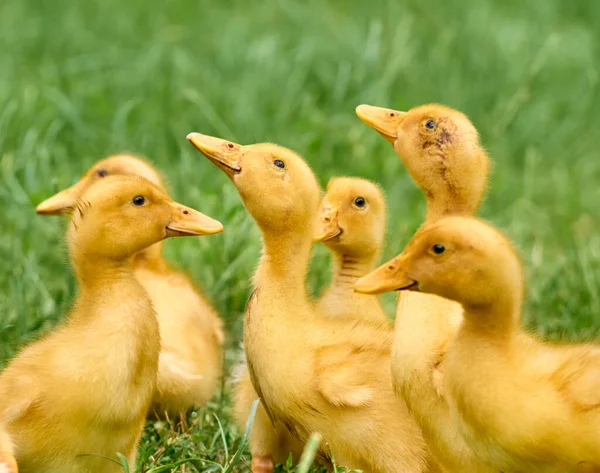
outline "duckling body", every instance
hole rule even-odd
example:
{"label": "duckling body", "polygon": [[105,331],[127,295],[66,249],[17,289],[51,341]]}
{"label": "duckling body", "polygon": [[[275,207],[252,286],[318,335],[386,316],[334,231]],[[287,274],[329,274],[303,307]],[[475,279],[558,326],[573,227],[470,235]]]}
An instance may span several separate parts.
{"label": "duckling body", "polygon": [[[222,346],[224,337],[221,319],[204,296],[185,274],[171,267],[164,259],[162,241],[143,250],[135,257],[133,265],[135,275],[149,295],[157,313],[162,339],[157,387],[150,412],[159,416],[166,414],[173,417],[190,408],[201,406],[211,398],[217,387],[222,371]],[[36,210],[42,214],[58,214],[93,183],[107,176],[118,175],[136,175],[146,178],[164,190],[163,179],[153,167],[146,161],[131,155],[115,155],[101,160],[88,170],[78,183],[41,203]]]}
{"label": "duckling body", "polygon": [[415,236],[403,253],[392,261],[396,289],[410,288],[454,300],[463,306],[464,319],[455,338],[449,345],[445,361],[444,384],[453,420],[472,450],[497,470],[510,473],[574,471],[597,471],[600,466],[600,369],[600,348],[589,345],[547,345],[526,334],[519,328],[523,293],[523,281],[521,265],[510,243],[494,228],[479,220],[463,217],[449,217],[426,227]]}
{"label": "duckling body", "polygon": [[314,241],[322,241],[331,251],[333,260],[331,284],[326,288],[318,302],[317,309],[324,315],[332,317],[345,317],[389,323],[389,319],[377,297],[354,292],[354,285],[357,280],[374,269],[382,247],[385,234],[385,199],[378,185],[363,179],[343,177],[330,179],[322,204],[318,220],[319,232]]}
{"label": "duckling body", "polygon": [[[457,303],[435,295],[412,292],[401,292],[398,297],[392,357],[392,372],[395,391],[405,399],[413,415],[419,424],[435,458],[447,472],[491,473],[495,471],[472,451],[461,435],[452,419],[449,405],[444,393],[443,380],[445,354],[462,321],[462,307]],[[427,200],[427,215],[424,226],[448,215],[473,215],[479,207],[487,183],[489,159],[480,145],[477,132],[468,119],[460,112],[438,105],[426,105],[404,112],[363,105],[357,108],[358,116],[390,141],[412,177],[423,191]],[[358,289],[369,293],[395,289],[384,287],[389,265],[385,263],[376,271],[359,282]]]}
{"label": "duckling body", "polygon": [[254,290],[248,302],[244,319],[244,342],[250,378],[270,420],[283,423],[299,441],[305,441],[310,433],[318,431],[323,435],[321,461],[336,463],[369,472],[387,472],[391,471],[422,472],[427,468],[427,453],[421,434],[403,402],[396,400],[392,390],[389,359],[393,334],[388,324],[320,315],[306,293],[305,280],[317,218],[320,192],[314,176],[304,161],[289,150],[268,144],[245,146],[198,134],[190,134],[189,140],[232,179],[250,213],[257,222],[263,234],[263,253],[253,281]]}
{"label": "duckling body", "polygon": [[[322,202],[314,241],[321,241],[331,250],[333,259],[331,284],[324,292],[317,304],[317,310],[325,317],[343,317],[360,320],[373,320],[380,323],[390,323],[377,297],[354,292],[355,281],[373,269],[382,246],[385,233],[385,200],[378,186],[364,179],[342,177],[333,179],[329,182],[326,194]],[[295,462],[299,460],[303,446],[280,421],[273,427],[263,407],[259,404],[250,437],[250,448],[253,460],[253,473],[271,471],[274,465],[285,463],[290,454]],[[234,409],[239,426],[244,426],[248,418],[251,404],[258,396],[252,386],[250,377],[245,364],[239,370],[239,377],[234,392]]]}
{"label": "duckling body", "polygon": [[193,210],[172,202],[165,193],[145,179],[131,176],[114,176],[90,187],[74,205],[68,234],[69,248],[79,287],[79,292],[73,309],[59,328],[23,349],[0,375],[0,422],[4,424],[15,446],[14,451],[21,472],[122,472],[116,453],[125,455],[132,472],[135,465],[137,446],[156,384],[160,346],[160,334],[155,312],[147,293],[134,275],[133,256],[142,249],[169,236],[218,232],[223,228],[219,223]]}

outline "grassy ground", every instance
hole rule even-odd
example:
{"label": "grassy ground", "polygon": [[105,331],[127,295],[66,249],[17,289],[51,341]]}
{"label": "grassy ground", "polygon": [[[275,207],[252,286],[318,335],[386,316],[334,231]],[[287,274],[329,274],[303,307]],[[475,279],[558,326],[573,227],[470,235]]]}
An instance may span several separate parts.
{"label": "grassy ground", "polygon": [[[2,0],[0,6],[0,365],[21,345],[54,326],[68,308],[76,289],[66,260],[61,220],[36,217],[34,207],[39,201],[73,182],[94,160],[120,150],[148,155],[166,175],[174,198],[218,218],[227,226],[223,235],[167,242],[168,258],[190,272],[214,300],[230,333],[228,355],[229,367],[236,358],[249,279],[259,254],[259,236],[229,181],[186,143],[185,134],[194,130],[246,143],[270,141],[298,150],[310,162],[324,185],[332,175],[356,175],[380,181],[386,191],[390,207],[387,257],[399,252],[423,216],[423,200],[389,145],[354,116],[353,107],[362,102],[404,109],[426,102],[440,102],[461,109],[472,118],[496,164],[482,215],[504,229],[520,246],[530,281],[525,323],[550,338],[592,339],[600,328],[600,148],[599,42],[600,2],[559,0],[446,2],[274,0],[260,2],[175,0],[159,2],[111,0]],[[141,471],[192,457],[203,459],[176,471],[220,469],[209,462],[225,465],[239,444],[241,432],[231,421],[225,388],[207,407],[189,415],[190,429],[174,429],[163,423],[147,426],[141,449]],[[318,248],[310,279],[316,291],[327,281],[326,251]],[[243,460],[232,466],[244,471]]]}

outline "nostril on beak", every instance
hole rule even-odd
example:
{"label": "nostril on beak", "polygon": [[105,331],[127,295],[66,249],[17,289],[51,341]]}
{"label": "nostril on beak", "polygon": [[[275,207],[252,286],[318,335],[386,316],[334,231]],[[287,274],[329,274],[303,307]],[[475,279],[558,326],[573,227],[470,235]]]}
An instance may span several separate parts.
{"label": "nostril on beak", "polygon": [[328,223],[331,221],[331,218],[329,217],[325,217],[324,220],[327,224]]}
{"label": "nostril on beak", "polygon": [[189,211],[188,210],[184,210],[183,213],[183,214],[188,215],[189,213]]}
{"label": "nostril on beak", "polygon": [[395,270],[395,266],[393,265],[389,265],[387,269],[391,271]]}

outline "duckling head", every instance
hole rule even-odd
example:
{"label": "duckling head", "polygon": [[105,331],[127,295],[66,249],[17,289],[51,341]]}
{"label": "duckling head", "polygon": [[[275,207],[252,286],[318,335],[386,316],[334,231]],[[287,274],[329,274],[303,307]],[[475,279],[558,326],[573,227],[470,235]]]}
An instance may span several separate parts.
{"label": "duckling head", "polygon": [[144,178],[136,176],[108,176],[92,185],[82,194],[71,209],[71,217],[68,236],[69,247],[74,258],[78,255],[83,255],[87,258],[93,257],[112,260],[124,260],[147,247],[168,237],[201,235],[219,233],[223,228],[221,223],[193,209],[174,202],[161,188]]}
{"label": "duckling head", "polygon": [[146,179],[162,189],[164,189],[164,183],[162,178],[150,163],[139,157],[127,154],[119,154],[110,156],[95,163],[81,178],[76,184],[56,194],[40,203],[36,208],[37,213],[43,215],[57,215],[63,213],[68,213],[70,208],[72,208],[79,197],[87,188],[97,181],[109,176],[116,175],[123,175],[140,176]]}
{"label": "duckling head", "polygon": [[360,178],[338,177],[330,180],[324,197],[322,201],[317,226],[317,233],[314,240],[322,242],[333,251],[346,255],[363,256],[374,256],[380,252],[385,234],[385,220],[386,216],[385,201],[382,190],[376,184]]}
{"label": "duckling head", "polygon": [[391,143],[413,179],[422,189],[430,202],[437,203],[435,210],[439,217],[450,214],[471,214],[475,212],[480,203],[486,188],[490,164],[490,160],[480,143],[479,136],[476,129],[467,117],[459,111],[437,104],[430,104],[417,107],[405,112],[366,105],[360,105],[356,110],[357,115],[368,125],[375,129]]}
{"label": "duckling head", "polygon": [[433,294],[456,301],[467,307],[483,307],[488,306],[509,294],[519,294],[522,290],[522,269],[518,258],[511,244],[498,231],[488,224],[475,218],[459,216],[451,216],[439,220],[420,229],[401,254],[357,281],[355,288],[356,292],[373,294],[397,290],[410,290]]}
{"label": "duckling head", "polygon": [[282,233],[290,230],[314,232],[314,223],[318,210],[320,195],[320,188],[314,175],[307,163],[299,156],[290,150],[273,144],[266,143],[243,146],[229,141],[192,132],[187,137],[190,142],[213,163],[227,174],[236,187],[247,209],[262,229]]}

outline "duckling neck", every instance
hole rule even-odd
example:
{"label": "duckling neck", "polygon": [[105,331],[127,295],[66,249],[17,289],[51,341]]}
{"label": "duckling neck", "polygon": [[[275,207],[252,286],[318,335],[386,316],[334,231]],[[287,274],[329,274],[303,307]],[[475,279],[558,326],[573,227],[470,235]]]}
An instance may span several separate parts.
{"label": "duckling neck", "polygon": [[430,194],[426,194],[427,206],[427,214],[425,223],[431,223],[447,216],[454,215],[474,215],[479,208],[481,197],[464,195],[456,189],[448,188],[443,192],[439,192],[434,196]]}
{"label": "duckling neck", "polygon": [[115,260],[107,258],[97,257],[92,258],[85,258],[85,262],[79,262],[74,265],[74,269],[77,281],[81,292],[89,291],[101,286],[105,286],[114,282],[119,283],[131,279],[135,279],[133,271],[133,258],[129,258],[125,260]]}
{"label": "duckling neck", "polygon": [[283,233],[276,233],[264,232],[263,237],[263,251],[254,280],[255,286],[262,291],[273,291],[277,293],[276,299],[289,301],[306,301],[308,297],[305,282],[312,245],[312,233],[308,231],[304,233],[295,232]]}
{"label": "duckling neck", "polygon": [[499,294],[496,300],[485,305],[471,306],[463,306],[464,310],[464,321],[460,332],[465,336],[490,339],[502,342],[507,342],[512,340],[514,336],[519,330],[520,318],[521,298],[515,298],[510,296],[510,294]]}
{"label": "duckling neck", "polygon": [[168,268],[168,266],[162,254],[163,248],[163,242],[158,242],[148,247],[135,255],[134,260],[134,266],[137,268],[142,268],[159,272]]}
{"label": "duckling neck", "polygon": [[332,272],[332,282],[327,292],[339,295],[354,295],[354,286],[357,280],[372,271],[375,267],[375,255],[363,256],[365,255],[353,255],[334,252],[334,260]]}

